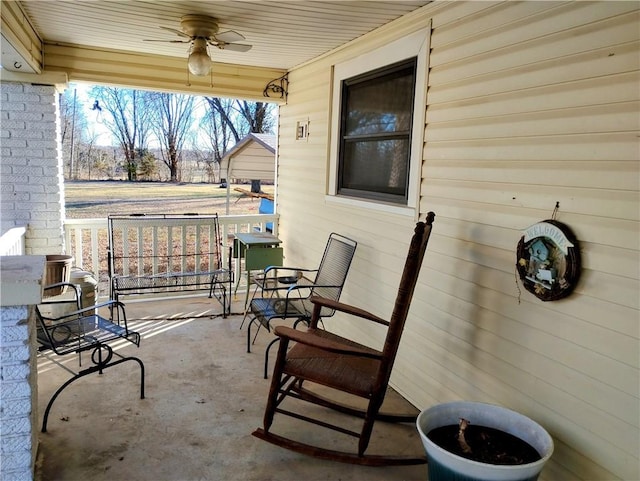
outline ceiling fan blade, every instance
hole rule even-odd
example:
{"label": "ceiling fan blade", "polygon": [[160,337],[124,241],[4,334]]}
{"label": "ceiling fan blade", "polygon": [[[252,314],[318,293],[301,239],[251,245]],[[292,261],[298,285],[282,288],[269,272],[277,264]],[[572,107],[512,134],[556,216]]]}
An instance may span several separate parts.
{"label": "ceiling fan blade", "polygon": [[191,39],[191,37],[187,34],[183,32],[173,28],[161,26],[158,28],[172,32],[180,36],[185,37]]}
{"label": "ceiling fan blade", "polygon": [[218,47],[224,50],[226,50],[238,52],[245,52],[249,51],[252,47],[252,45],[243,44],[229,43],[222,43],[224,44],[219,44]]}
{"label": "ceiling fan blade", "polygon": [[221,32],[211,36],[216,40],[220,42],[230,43],[245,40],[245,37],[239,33],[231,30],[227,31]]}
{"label": "ceiling fan blade", "polygon": [[192,41],[190,40],[169,40],[151,39],[143,39],[144,42],[154,42],[173,43],[189,43]]}

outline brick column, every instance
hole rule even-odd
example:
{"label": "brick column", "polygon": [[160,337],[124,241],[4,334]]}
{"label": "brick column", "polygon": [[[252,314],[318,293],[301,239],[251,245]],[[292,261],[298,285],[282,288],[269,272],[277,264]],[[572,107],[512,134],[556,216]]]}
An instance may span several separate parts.
{"label": "brick column", "polygon": [[[60,137],[58,95],[56,86],[2,81],[0,85],[0,214],[2,232],[15,226],[27,226],[24,245],[26,254],[59,254],[64,252],[63,222],[65,217],[63,171]],[[18,255],[0,258],[0,401],[0,480],[5,481],[33,480],[37,447],[37,380],[35,324],[31,315],[33,306],[41,301],[45,256]]]}
{"label": "brick column", "polygon": [[8,82],[1,82],[1,104],[0,213],[3,224],[28,225],[26,236],[26,254],[59,254],[64,252],[63,222],[64,218],[64,196],[63,167],[60,140],[58,95],[55,86]]}
{"label": "brick column", "polygon": [[45,261],[44,256],[4,256],[0,260],[0,430],[2,434],[0,444],[2,461],[0,465],[0,478],[4,481],[31,481],[34,476],[34,468],[38,442],[37,383],[35,324],[31,315],[34,304],[41,301],[41,287]]}

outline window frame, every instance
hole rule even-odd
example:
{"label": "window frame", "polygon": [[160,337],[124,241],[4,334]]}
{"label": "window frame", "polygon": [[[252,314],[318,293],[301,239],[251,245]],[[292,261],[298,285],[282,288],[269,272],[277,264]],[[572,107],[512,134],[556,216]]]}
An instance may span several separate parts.
{"label": "window frame", "polygon": [[[430,28],[425,28],[369,52],[333,66],[332,101],[330,132],[329,172],[326,201],[380,210],[418,217],[420,177],[424,139]],[[341,139],[342,105],[342,82],[416,57],[416,73],[411,136],[408,184],[406,204],[402,204],[375,199],[349,196],[338,192],[338,182]]]}
{"label": "window frame", "polygon": [[[408,197],[409,184],[410,149],[407,149],[407,169],[406,176],[403,180],[404,185],[402,195],[375,191],[364,188],[360,189],[345,186],[345,152],[349,143],[355,141],[377,142],[391,140],[407,140],[410,147],[412,139],[411,130],[395,130],[391,132],[362,134],[351,136],[346,134],[348,113],[347,108],[349,94],[361,86],[373,81],[378,82],[402,71],[411,70],[411,94],[413,99],[415,92],[415,86],[417,62],[417,58],[413,57],[391,65],[345,80],[341,81],[341,107],[340,142],[338,165],[337,195],[351,196],[372,201],[389,202],[398,205],[406,205]],[[413,126],[415,105],[411,102],[410,108],[411,124]]]}

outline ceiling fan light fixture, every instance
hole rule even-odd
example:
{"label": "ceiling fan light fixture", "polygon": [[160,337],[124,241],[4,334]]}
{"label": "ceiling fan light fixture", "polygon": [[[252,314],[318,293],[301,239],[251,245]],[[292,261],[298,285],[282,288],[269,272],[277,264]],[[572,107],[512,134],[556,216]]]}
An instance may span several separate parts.
{"label": "ceiling fan light fixture", "polygon": [[188,60],[188,69],[191,74],[197,76],[204,76],[208,75],[211,69],[211,60],[208,54],[206,45],[206,40],[202,39],[195,39]]}

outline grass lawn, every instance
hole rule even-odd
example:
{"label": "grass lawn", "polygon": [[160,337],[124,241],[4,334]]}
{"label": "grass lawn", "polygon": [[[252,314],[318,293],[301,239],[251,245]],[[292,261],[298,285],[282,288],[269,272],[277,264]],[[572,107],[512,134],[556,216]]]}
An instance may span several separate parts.
{"label": "grass lawn", "polygon": [[[226,212],[227,188],[220,188],[218,184],[209,184],[199,183],[195,184],[147,182],[105,181],[65,181],[65,199],[66,217],[71,219],[88,218],[105,218],[108,214],[155,213],[197,213],[204,214],[217,213],[223,216]],[[250,191],[250,184],[236,185],[232,183],[229,196],[229,215],[246,214],[257,214],[260,199],[249,197],[233,189],[240,188]],[[274,185],[262,185],[262,191],[273,195]]]}

